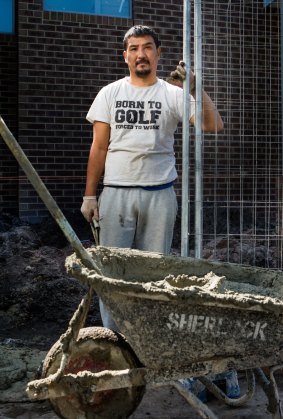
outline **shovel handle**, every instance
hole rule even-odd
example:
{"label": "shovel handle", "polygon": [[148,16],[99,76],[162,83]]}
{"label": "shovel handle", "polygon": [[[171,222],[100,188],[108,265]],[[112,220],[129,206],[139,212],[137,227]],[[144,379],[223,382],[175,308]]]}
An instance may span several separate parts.
{"label": "shovel handle", "polygon": [[99,226],[99,222],[97,220],[93,219],[92,220],[90,223],[90,225],[95,242],[96,246],[99,246],[99,231],[100,227]]}
{"label": "shovel handle", "polygon": [[57,223],[73,248],[76,254],[81,260],[84,265],[90,269],[95,270],[97,273],[102,274],[100,270],[81,243],[76,234],[51,195],[37,173],[13,135],[8,128],[1,116],[0,117],[0,133],[4,141],[14,156],[25,173],[27,177],[42,200],[54,219]]}

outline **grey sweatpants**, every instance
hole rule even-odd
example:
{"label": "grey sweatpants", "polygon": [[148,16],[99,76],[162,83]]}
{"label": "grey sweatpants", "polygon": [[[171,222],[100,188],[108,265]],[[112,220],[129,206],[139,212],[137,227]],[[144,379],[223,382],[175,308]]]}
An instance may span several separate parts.
{"label": "grey sweatpants", "polygon": [[[171,247],[175,222],[177,211],[177,204],[176,195],[173,187],[165,189],[152,191],[148,191],[141,188],[115,188],[105,186],[99,200],[100,230],[100,244],[104,246],[126,248],[132,248],[169,254]],[[100,299],[100,309],[103,325],[113,330],[118,330],[102,301]]]}

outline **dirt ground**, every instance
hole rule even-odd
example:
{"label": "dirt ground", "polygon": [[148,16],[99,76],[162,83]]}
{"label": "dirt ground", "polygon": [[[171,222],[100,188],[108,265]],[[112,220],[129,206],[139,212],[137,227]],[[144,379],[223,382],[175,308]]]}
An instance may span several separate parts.
{"label": "dirt ground", "polygon": [[[200,417],[187,403],[178,393],[174,388],[168,386],[160,388],[147,390],[141,403],[136,410],[130,417],[130,419],[199,419]],[[207,404],[220,419],[265,419],[272,418],[272,415],[267,412],[267,400],[265,394],[258,385],[256,391],[254,398],[241,407],[237,408],[231,408],[221,403],[215,399],[210,400]],[[37,403],[14,403],[0,404],[0,419],[56,419],[58,417],[52,410],[48,402],[39,402]],[[279,384],[281,396],[283,396],[283,380],[281,379]],[[241,375],[240,383],[243,390],[245,386],[244,377]]]}

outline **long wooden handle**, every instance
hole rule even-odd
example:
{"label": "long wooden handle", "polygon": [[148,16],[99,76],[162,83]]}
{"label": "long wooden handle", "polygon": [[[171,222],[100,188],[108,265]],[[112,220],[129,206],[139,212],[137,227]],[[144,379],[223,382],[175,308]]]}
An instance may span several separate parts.
{"label": "long wooden handle", "polygon": [[0,133],[4,141],[16,159],[23,170],[36,191],[42,200],[54,219],[57,223],[73,248],[78,257],[80,258],[84,265],[90,269],[94,270],[100,274],[102,273],[82,244],[55,201],[49,192],[25,154],[13,135],[8,128],[1,116],[0,117]]}

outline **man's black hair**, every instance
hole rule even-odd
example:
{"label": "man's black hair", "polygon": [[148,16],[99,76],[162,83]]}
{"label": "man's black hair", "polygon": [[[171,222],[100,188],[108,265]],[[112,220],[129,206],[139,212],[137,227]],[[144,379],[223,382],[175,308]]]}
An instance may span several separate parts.
{"label": "man's black hair", "polygon": [[135,25],[128,30],[124,37],[123,43],[124,49],[125,51],[127,48],[128,44],[128,40],[130,37],[134,37],[151,36],[153,39],[157,49],[161,44],[157,33],[151,27],[147,26],[139,25]]}

